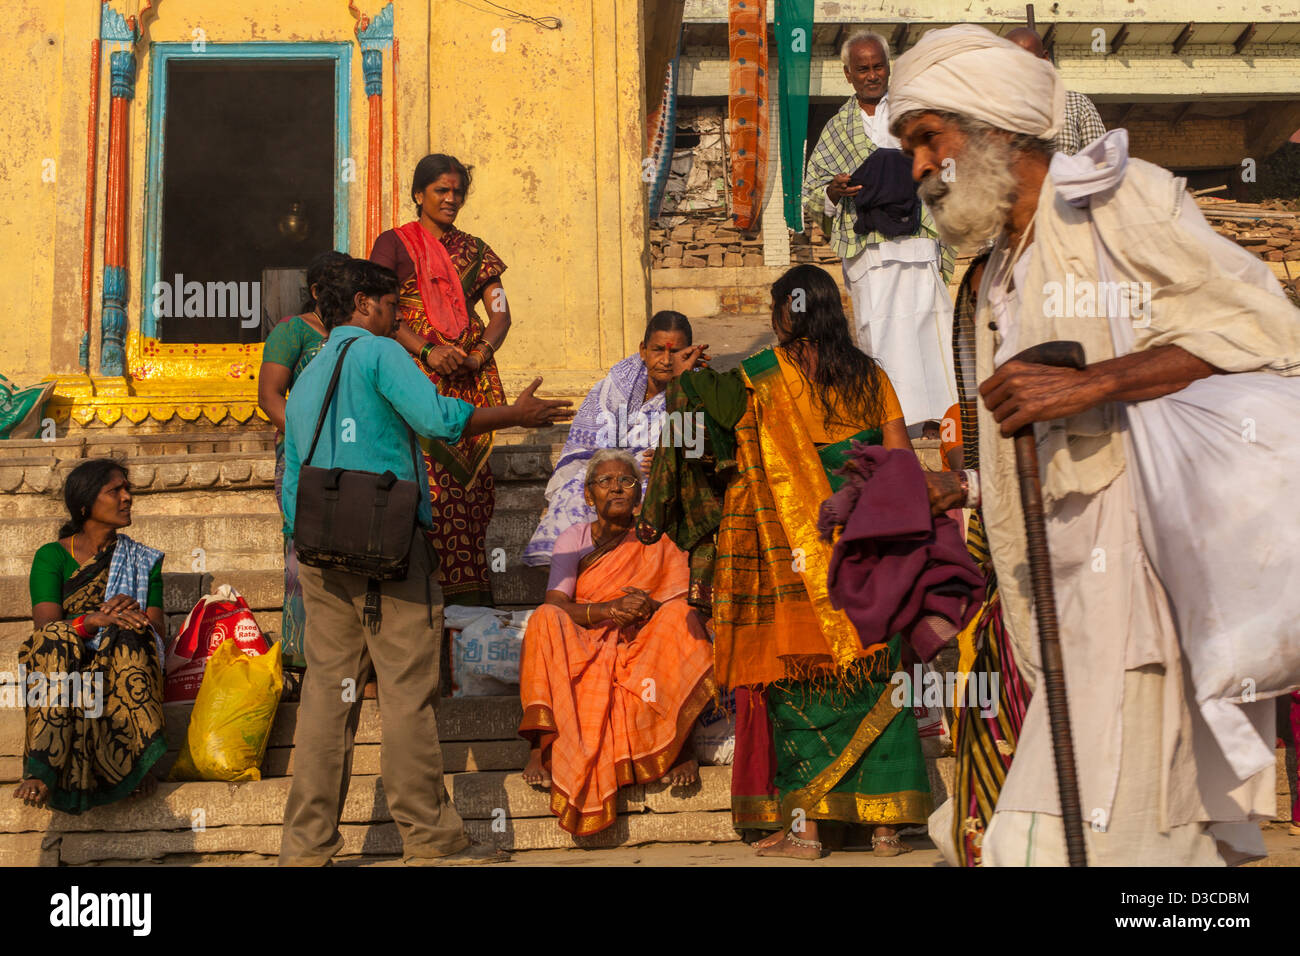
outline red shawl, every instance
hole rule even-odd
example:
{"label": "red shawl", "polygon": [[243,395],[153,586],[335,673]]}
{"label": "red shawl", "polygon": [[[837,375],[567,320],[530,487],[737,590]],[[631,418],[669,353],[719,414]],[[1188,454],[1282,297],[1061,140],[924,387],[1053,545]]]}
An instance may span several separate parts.
{"label": "red shawl", "polygon": [[414,266],[417,283],[426,314],[431,324],[448,339],[456,340],[467,329],[469,321],[462,285],[458,274],[443,243],[431,235],[415,220],[394,229],[410,257]]}

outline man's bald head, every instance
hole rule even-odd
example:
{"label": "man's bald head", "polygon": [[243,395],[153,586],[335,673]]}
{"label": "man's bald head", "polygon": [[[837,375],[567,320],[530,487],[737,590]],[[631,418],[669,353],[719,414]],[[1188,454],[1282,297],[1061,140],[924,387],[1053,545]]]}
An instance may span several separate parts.
{"label": "man's bald head", "polygon": [[1027,27],[1019,27],[1010,31],[1005,35],[1006,39],[1016,44],[1038,58],[1046,59],[1047,55],[1040,36],[1036,31]]}

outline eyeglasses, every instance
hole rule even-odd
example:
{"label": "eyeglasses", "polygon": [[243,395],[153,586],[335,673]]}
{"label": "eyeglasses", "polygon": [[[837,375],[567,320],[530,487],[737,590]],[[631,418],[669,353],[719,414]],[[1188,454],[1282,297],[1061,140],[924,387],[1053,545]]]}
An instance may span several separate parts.
{"label": "eyeglasses", "polygon": [[599,487],[603,490],[608,490],[614,482],[618,483],[619,487],[629,490],[639,484],[639,480],[631,476],[614,476],[606,475],[595,479],[590,483]]}

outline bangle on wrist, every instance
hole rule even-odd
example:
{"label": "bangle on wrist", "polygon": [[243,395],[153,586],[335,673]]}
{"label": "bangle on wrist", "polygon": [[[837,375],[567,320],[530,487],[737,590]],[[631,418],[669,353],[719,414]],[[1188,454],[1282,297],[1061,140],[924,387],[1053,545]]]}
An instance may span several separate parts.
{"label": "bangle on wrist", "polygon": [[85,614],[72,619],[71,623],[80,637],[85,638],[90,636],[90,632],[85,623]]}
{"label": "bangle on wrist", "polygon": [[428,356],[433,348],[433,343],[428,343],[422,347],[419,353],[419,359],[422,364],[428,366]]}
{"label": "bangle on wrist", "polygon": [[586,609],[586,623],[589,628],[591,625],[591,611],[592,605],[590,604],[585,605]]}

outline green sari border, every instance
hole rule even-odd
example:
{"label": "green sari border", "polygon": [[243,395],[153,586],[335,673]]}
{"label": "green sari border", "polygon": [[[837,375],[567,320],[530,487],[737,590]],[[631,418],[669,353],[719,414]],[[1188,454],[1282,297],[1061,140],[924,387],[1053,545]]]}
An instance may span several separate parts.
{"label": "green sari border", "polygon": [[40,779],[50,790],[49,808],[73,815],[101,806],[121,801],[135,791],[144,777],[166,753],[167,746],[164,734],[160,731],[145,748],[132,771],[110,790],[81,796],[74,792],[57,788],[58,773],[47,764],[31,756],[24,758],[24,777]]}

